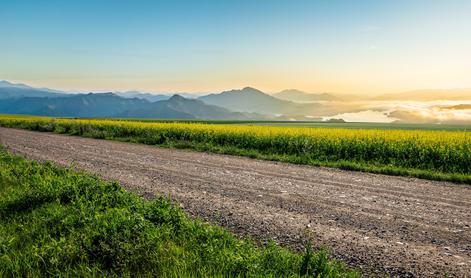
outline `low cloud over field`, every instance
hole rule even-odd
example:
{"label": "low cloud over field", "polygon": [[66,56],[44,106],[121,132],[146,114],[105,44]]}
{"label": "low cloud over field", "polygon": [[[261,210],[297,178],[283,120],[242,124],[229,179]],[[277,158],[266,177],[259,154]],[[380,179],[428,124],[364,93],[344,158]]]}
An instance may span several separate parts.
{"label": "low cloud over field", "polygon": [[339,114],[324,118],[340,118],[352,122],[356,121],[360,122],[364,121],[371,122],[393,122],[416,123],[429,123],[452,124],[467,124],[471,123],[471,101],[436,101],[430,102],[408,101],[362,101],[350,104],[360,110],[359,111]]}
{"label": "low cloud over field", "polygon": [[397,118],[398,121],[405,122],[428,123],[457,124],[465,124],[471,122],[471,104],[458,104],[449,106],[437,105],[420,107],[416,107],[412,106],[407,108],[401,107],[397,109],[390,112],[389,117]]}

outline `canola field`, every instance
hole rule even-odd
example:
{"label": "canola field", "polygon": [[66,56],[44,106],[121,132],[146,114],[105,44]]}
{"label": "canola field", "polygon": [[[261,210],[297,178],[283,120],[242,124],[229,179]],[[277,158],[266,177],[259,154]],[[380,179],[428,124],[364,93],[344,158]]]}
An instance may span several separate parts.
{"label": "canola field", "polygon": [[471,134],[466,131],[398,130],[386,130],[364,129],[281,127],[172,122],[151,122],[87,119],[59,119],[42,117],[14,116],[0,116],[0,126],[52,132],[102,139],[107,139],[171,147],[185,148],[264,159],[303,164],[322,166],[387,174],[412,176],[440,180],[471,183]]}

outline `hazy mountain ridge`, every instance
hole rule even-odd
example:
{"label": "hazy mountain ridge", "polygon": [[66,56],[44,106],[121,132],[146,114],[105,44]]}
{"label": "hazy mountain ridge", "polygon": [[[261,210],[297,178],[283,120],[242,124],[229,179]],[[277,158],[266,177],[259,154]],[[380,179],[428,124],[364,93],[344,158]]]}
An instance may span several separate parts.
{"label": "hazy mountain ridge", "polygon": [[2,80],[0,83],[0,99],[20,98],[25,97],[49,97],[56,96],[65,95],[65,92],[50,89],[46,88],[36,88],[23,84],[17,84]]}
{"label": "hazy mountain ridge", "polygon": [[233,111],[253,113],[258,113],[274,115],[287,114],[295,114],[298,112],[303,112],[307,107],[303,104],[295,103],[290,101],[282,100],[251,87],[246,87],[240,90],[233,90],[227,91],[217,94],[211,94],[197,98],[208,104],[220,106]]}
{"label": "hazy mountain ridge", "polygon": [[0,113],[20,114],[65,117],[106,117],[126,110],[139,108],[148,104],[148,101],[135,98],[133,99],[125,99],[111,93],[102,93],[98,94],[91,93],[87,94],[80,94],[68,96],[40,97],[34,97],[14,98],[0,101]]}
{"label": "hazy mountain ridge", "polygon": [[178,95],[174,95],[167,100],[159,101],[149,104],[146,108],[135,110],[126,111],[116,116],[120,117],[143,118],[170,118],[193,119],[210,119],[233,120],[242,120],[262,118],[264,117],[261,115],[251,114],[234,112],[221,107],[207,104],[200,100],[194,99],[188,99]]}
{"label": "hazy mountain ridge", "polygon": [[54,93],[65,93],[64,91],[46,88],[37,88],[21,83],[14,83],[4,80],[0,80],[0,88],[8,88],[27,89],[32,89],[37,90]]}
{"label": "hazy mountain ridge", "polygon": [[171,95],[161,94],[157,94],[147,93],[136,91],[127,91],[125,92],[115,92],[115,94],[121,97],[126,98],[135,98],[148,100],[148,101],[152,102],[170,99]]}
{"label": "hazy mountain ridge", "polygon": [[309,93],[295,89],[288,89],[271,95],[273,96],[280,99],[289,101],[298,102],[305,102],[326,101],[336,101],[341,100],[340,98],[331,94],[327,93]]}
{"label": "hazy mountain ridge", "polygon": [[[36,88],[25,84],[9,82],[5,80],[0,80],[0,99],[16,98],[27,97],[43,97],[66,96],[82,94],[86,94],[88,93],[70,92],[57,90],[46,88]],[[126,91],[124,92],[111,92],[116,95],[125,98],[135,98],[144,99],[152,102],[169,99],[175,93],[152,93],[136,91]],[[193,94],[187,93],[183,93],[179,94],[187,98],[197,98],[198,96]],[[92,92],[98,94],[102,94],[107,92]]]}
{"label": "hazy mountain ridge", "polygon": [[239,90],[224,91],[218,94],[212,94],[200,97],[199,99],[209,104],[220,106],[233,111],[252,113],[259,113],[272,116],[277,119],[300,120],[306,120],[319,118],[323,116],[329,116],[348,111],[351,109],[351,105],[346,105],[339,102],[335,103],[302,103],[284,100],[278,98],[251,87],[246,87]]}

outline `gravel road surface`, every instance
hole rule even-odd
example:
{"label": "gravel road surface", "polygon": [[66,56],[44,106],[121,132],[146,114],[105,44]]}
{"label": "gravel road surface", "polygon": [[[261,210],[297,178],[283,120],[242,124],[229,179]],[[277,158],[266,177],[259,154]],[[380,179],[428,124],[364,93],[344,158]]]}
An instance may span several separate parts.
{"label": "gravel road surface", "polygon": [[397,177],[264,161],[245,158],[150,146],[4,128],[0,128],[0,142],[14,153],[22,154],[31,159],[52,161],[62,165],[73,165],[106,178],[120,181],[126,189],[148,198],[165,195],[180,203],[190,215],[224,226],[239,235],[248,236],[261,241],[272,239],[281,244],[299,248],[309,238],[316,247],[324,246],[335,257],[361,270],[368,276],[386,274],[402,277],[465,277],[471,277],[471,186],[401,177]]}

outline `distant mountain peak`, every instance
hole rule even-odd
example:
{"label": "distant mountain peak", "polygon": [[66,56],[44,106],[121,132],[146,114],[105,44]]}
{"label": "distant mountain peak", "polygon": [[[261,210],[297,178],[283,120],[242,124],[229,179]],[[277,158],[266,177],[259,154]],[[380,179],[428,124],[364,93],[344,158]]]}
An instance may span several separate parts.
{"label": "distant mountain peak", "polygon": [[28,85],[20,83],[13,83],[6,80],[0,80],[0,86],[12,87],[23,88],[33,88],[29,86]]}
{"label": "distant mountain peak", "polygon": [[167,100],[172,101],[183,101],[187,99],[182,96],[178,94],[175,94],[173,95]]}
{"label": "distant mountain peak", "polygon": [[0,80],[0,88],[6,89],[19,90],[41,91],[44,92],[59,94],[64,94],[65,92],[57,90],[53,90],[48,88],[38,88],[30,86],[26,84],[20,83],[15,83],[5,80]]}
{"label": "distant mountain peak", "polygon": [[[241,89],[234,89],[226,91],[221,92],[223,93],[217,94],[210,94],[213,95],[247,95],[245,94],[259,95],[270,96],[265,93],[255,88],[247,86]],[[203,98],[205,97],[204,95]]]}
{"label": "distant mountain peak", "polygon": [[241,90],[244,91],[254,91],[261,92],[261,91],[253,87],[248,86],[246,87],[245,87]]}
{"label": "distant mountain peak", "polygon": [[267,95],[267,94],[260,90],[252,87],[246,87],[241,90],[240,91],[240,92],[248,94],[252,94]]}
{"label": "distant mountain peak", "polygon": [[265,93],[257,89],[250,87],[246,87],[242,89],[226,91],[219,94],[212,94],[200,97],[199,99],[208,104],[220,106],[233,111],[253,113],[270,114],[284,114],[285,111],[295,109],[293,103],[276,98]]}

